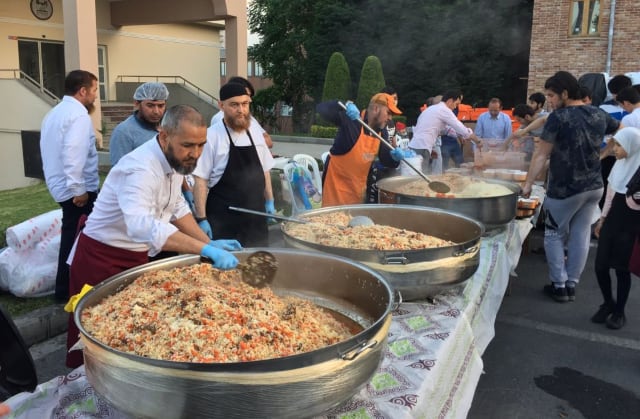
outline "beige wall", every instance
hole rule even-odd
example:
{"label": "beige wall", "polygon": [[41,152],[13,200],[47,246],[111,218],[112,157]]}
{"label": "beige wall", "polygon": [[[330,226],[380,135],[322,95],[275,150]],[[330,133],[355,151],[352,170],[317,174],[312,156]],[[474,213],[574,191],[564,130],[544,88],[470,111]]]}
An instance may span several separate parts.
{"label": "beige wall", "polygon": [[0,100],[0,190],[11,189],[26,186],[38,182],[34,179],[24,177],[24,170],[20,130],[39,130],[42,120],[51,107],[40,98],[29,90],[17,80],[0,80],[0,90],[4,97],[13,97],[12,101]]}
{"label": "beige wall", "polygon": [[[96,0],[96,8],[98,32],[98,44],[107,46],[108,82],[109,97],[100,100],[115,100],[115,82],[118,75],[177,75],[183,77],[212,95],[217,97],[220,77],[219,73],[220,47],[219,28],[198,24],[173,24],[115,27],[110,25],[109,4],[108,0]],[[17,40],[9,37],[15,37],[57,41],[64,41],[61,0],[52,0],[54,12],[50,20],[44,21],[37,20],[31,13],[28,0],[0,0],[0,69],[19,68],[17,44]]]}

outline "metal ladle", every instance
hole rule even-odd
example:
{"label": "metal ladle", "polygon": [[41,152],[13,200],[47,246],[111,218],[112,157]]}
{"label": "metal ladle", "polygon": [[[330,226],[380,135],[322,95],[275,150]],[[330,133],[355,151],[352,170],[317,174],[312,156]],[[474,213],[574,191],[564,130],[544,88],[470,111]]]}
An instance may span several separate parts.
{"label": "metal ladle", "polygon": [[[419,169],[414,166],[409,162],[405,159],[403,159],[403,162],[414,171],[423,179],[427,182],[430,189],[437,193],[447,193],[450,191],[450,187],[446,183],[432,180],[428,177]],[[394,150],[394,146],[384,139],[375,131],[367,124],[360,118],[356,120],[365,128],[369,131],[381,142],[391,150]],[[338,103],[342,108],[346,110],[346,106],[342,102],[338,101]]]}
{"label": "metal ladle", "polygon": [[[302,224],[309,224],[314,222],[298,218],[274,214],[237,207],[230,206],[229,209],[233,211],[241,212],[275,219],[297,223]],[[348,227],[365,226],[371,226],[375,224],[372,219],[366,216],[361,215],[357,216],[353,216],[350,220],[347,226],[330,225],[340,229],[344,229]]]}
{"label": "metal ladle", "polygon": [[[242,273],[242,281],[255,288],[262,288],[272,283],[274,279],[278,266],[278,263],[275,257],[272,253],[265,251],[256,251],[248,256],[246,260],[237,265],[237,269],[240,269]],[[205,257],[201,257],[201,262],[212,263],[211,259]]]}

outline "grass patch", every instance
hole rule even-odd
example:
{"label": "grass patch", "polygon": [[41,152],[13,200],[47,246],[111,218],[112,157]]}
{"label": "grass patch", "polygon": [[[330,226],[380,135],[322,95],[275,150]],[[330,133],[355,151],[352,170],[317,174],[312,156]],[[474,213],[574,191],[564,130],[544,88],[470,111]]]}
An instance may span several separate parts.
{"label": "grass patch", "polygon": [[39,308],[50,306],[55,304],[54,295],[34,298],[25,298],[17,297],[11,294],[0,293],[0,305],[8,311],[12,318],[23,315]]}
{"label": "grass patch", "polygon": [[31,186],[10,190],[0,191],[0,248],[6,247],[6,229],[41,214],[60,208],[50,195],[44,181]]}
{"label": "grass patch", "polygon": [[[40,181],[36,184],[22,188],[0,191],[0,248],[6,247],[6,229],[34,217],[56,209],[61,208],[52,198],[44,182]],[[49,306],[55,303],[53,295],[35,298],[22,298],[0,291],[0,303],[13,317],[21,315],[42,307]],[[101,172],[101,184],[107,174]]]}

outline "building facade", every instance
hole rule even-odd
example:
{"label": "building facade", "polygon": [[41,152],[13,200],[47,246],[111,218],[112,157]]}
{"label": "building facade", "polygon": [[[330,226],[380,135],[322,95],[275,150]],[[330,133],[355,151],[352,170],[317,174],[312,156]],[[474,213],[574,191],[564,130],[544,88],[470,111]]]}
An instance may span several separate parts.
{"label": "building facade", "polygon": [[77,68],[90,71],[99,77],[99,100],[92,116],[97,137],[101,138],[102,119],[100,102],[115,101],[133,102],[131,97],[116,97],[117,82],[144,82],[159,76],[177,77],[193,90],[206,92],[215,99],[220,87],[221,31],[226,31],[226,66],[230,73],[246,76],[247,67],[247,17],[246,0],[74,0],[1,0],[0,5],[0,85],[4,100],[0,104],[0,151],[2,166],[0,170],[0,189],[24,186],[31,181],[23,175],[21,132],[27,130],[37,131],[46,112],[63,93],[63,82],[67,72]]}
{"label": "building facade", "polygon": [[559,70],[569,71],[578,77],[587,73],[605,73],[613,75],[640,71],[640,37],[638,33],[640,17],[640,4],[635,0],[534,0],[528,83],[528,92],[542,91],[545,80]]}

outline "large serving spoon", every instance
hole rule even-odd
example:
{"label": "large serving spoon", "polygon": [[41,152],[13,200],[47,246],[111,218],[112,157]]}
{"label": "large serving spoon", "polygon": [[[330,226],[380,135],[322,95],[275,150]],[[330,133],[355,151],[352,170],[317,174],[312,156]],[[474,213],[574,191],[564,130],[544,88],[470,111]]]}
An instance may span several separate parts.
{"label": "large serving spoon", "polygon": [[[278,262],[273,254],[267,251],[257,251],[250,254],[245,261],[238,264],[237,268],[241,270],[242,274],[242,281],[255,288],[263,288],[273,282],[278,266]],[[205,257],[201,257],[202,262],[212,263],[211,259]]]}
{"label": "large serving spoon", "polygon": [[[238,207],[229,206],[229,209],[234,211],[246,213],[280,220],[303,224],[318,223],[298,218],[285,216],[276,214],[272,214],[264,212]],[[350,220],[347,226],[329,225],[340,229],[344,229],[348,227],[365,226],[371,226],[375,224],[372,219],[366,216],[361,215],[357,216],[353,216]]]}
{"label": "large serving spoon", "polygon": [[[438,181],[435,181],[426,176],[422,171],[414,166],[408,161],[404,158],[403,162],[414,171],[423,179],[427,182],[430,189],[437,193],[447,193],[450,191],[450,187],[446,183]],[[394,146],[383,138],[374,130],[360,118],[356,120],[365,128],[371,133],[381,142],[391,150],[394,150]],[[338,101],[338,103],[342,108],[346,110],[346,106],[342,102]]]}

